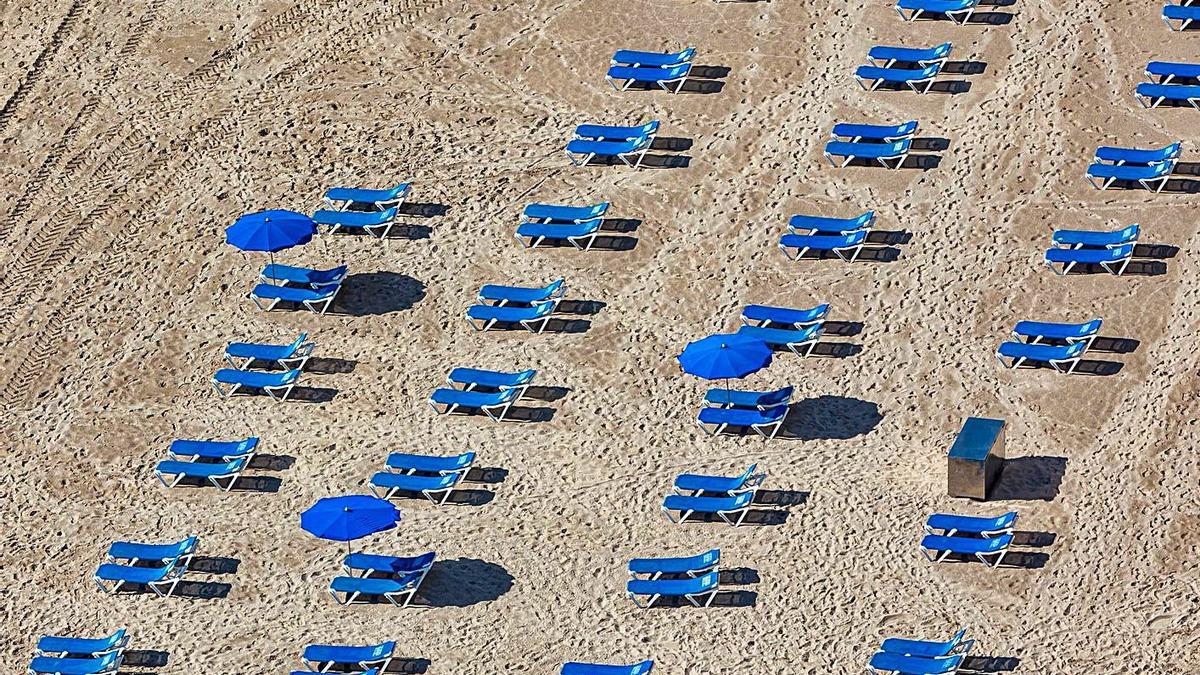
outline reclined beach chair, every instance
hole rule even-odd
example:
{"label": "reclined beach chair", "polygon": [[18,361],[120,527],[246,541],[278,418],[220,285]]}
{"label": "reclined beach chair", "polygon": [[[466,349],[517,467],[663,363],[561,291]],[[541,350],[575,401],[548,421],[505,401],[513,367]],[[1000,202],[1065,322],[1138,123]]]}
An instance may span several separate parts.
{"label": "reclined beach chair", "polygon": [[227,345],[224,356],[226,361],[235,369],[244,370],[253,362],[258,361],[274,364],[288,370],[302,370],[315,348],[315,342],[306,342],[308,337],[307,333],[301,333],[293,343],[286,345],[235,342]]}
{"label": "reclined beach chair", "polygon": [[879,125],[871,124],[839,123],[834,126],[831,133],[831,140],[842,140],[851,142],[874,141],[882,143],[888,143],[913,138],[919,126],[917,121],[913,120],[897,125]]}
{"label": "reclined beach chair", "polygon": [[193,556],[198,545],[198,537],[190,536],[178,542],[169,544],[146,544],[134,542],[118,541],[111,543],[102,562],[133,566],[141,562],[153,562],[164,564],[174,561],[177,565],[186,570]]}
{"label": "reclined beach chair", "polygon": [[750,465],[742,474],[735,476],[722,476],[699,474],[680,474],[673,481],[673,489],[676,494],[698,496],[705,494],[709,496],[730,496],[744,492],[755,492],[766,477],[766,473],[757,473],[757,463]]}
{"label": "reclined beach chair", "polygon": [[854,71],[854,78],[865,91],[874,91],[884,84],[906,86],[918,94],[928,93],[941,69],[940,64],[932,64],[919,69],[889,68],[868,65],[860,66]]}
{"label": "reclined beach chair", "polygon": [[742,312],[741,319],[744,324],[767,327],[775,326],[799,330],[823,322],[830,308],[830,304],[821,304],[808,309],[786,308],[752,304],[745,307]]}
{"label": "reclined beach chair", "polygon": [[399,557],[361,553],[350,553],[343,560],[342,567],[347,575],[352,576],[371,577],[375,572],[386,575],[400,575],[417,574],[426,575],[431,568],[436,557],[436,552],[430,552],[417,556]]}
{"label": "reclined beach chair", "polygon": [[[876,160],[883,168],[896,169],[903,164],[911,149],[911,139],[904,139],[899,141],[889,142],[860,142],[828,141],[823,152],[826,159],[835,167],[844,168],[856,159]],[[843,157],[839,164],[833,157]]]}
{"label": "reclined beach chair", "polygon": [[[810,252],[820,253],[831,252],[844,262],[854,262],[864,247],[870,231],[865,229],[851,232],[841,235],[810,235],[786,234],[781,237],[778,247],[785,255],[794,260],[799,260]],[[789,254],[788,249],[796,249],[795,254]]]}
{"label": "reclined beach chair", "polygon": [[724,432],[730,427],[746,427],[761,435],[766,439],[773,439],[780,430],[789,410],[788,406],[782,405],[765,410],[731,409],[712,407],[702,408],[698,416],[698,423],[711,435],[717,435]]}
{"label": "reclined beach chair", "polygon": [[[170,597],[181,580],[185,570],[174,561],[171,561],[161,567],[151,567],[131,566],[109,563],[104,563],[99,566],[93,578],[98,587],[106,594],[114,594],[127,584],[141,585],[149,588],[160,597]],[[105,583],[112,583],[111,587]]]}
{"label": "reclined beach chair", "polygon": [[386,463],[387,469],[407,474],[415,474],[419,473],[435,475],[454,474],[460,474],[464,476],[468,472],[476,457],[475,452],[467,452],[454,456],[422,455],[396,452],[389,454]]}
{"label": "reclined beach chair", "polygon": [[857,230],[870,228],[875,220],[875,211],[868,211],[860,215],[852,218],[843,218],[796,215],[790,218],[788,224],[789,231],[793,233],[822,234],[843,234]]}
{"label": "reclined beach chair", "polygon": [[117,672],[123,660],[123,652],[111,652],[101,656],[90,658],[78,658],[39,656],[35,656],[27,668],[27,674],[32,675],[106,675]]}
{"label": "reclined beach chair", "polygon": [[590,124],[577,125],[574,135],[576,139],[586,140],[607,141],[632,140],[648,136],[652,137],[656,135],[659,125],[658,120],[635,126],[621,126]]}
{"label": "reclined beach chair", "polygon": [[960,25],[966,25],[981,0],[898,0],[895,8],[904,21],[912,22],[926,15],[944,15],[952,21]]}
{"label": "reclined beach chair", "polygon": [[172,441],[167,451],[170,458],[178,460],[217,459],[228,461],[235,459],[252,457],[260,441],[259,437],[249,437],[239,441],[221,441],[178,439]]}
{"label": "reclined beach chair", "polygon": [[527,305],[561,299],[565,293],[564,280],[559,279],[542,287],[531,287],[510,286],[489,284],[482,287],[478,294],[477,299],[480,304],[492,304],[503,306],[513,303],[518,303]]}
{"label": "reclined beach chair", "polygon": [[[222,463],[218,463],[165,460],[158,463],[155,470],[155,474],[159,481],[167,488],[172,488],[178,485],[185,479],[196,479],[210,484],[224,491],[230,491],[241,473],[249,462],[247,458],[241,458]],[[222,485],[221,481],[228,481],[227,485]],[[167,476],[174,476],[168,480]]]}
{"label": "reclined beach chair", "polygon": [[778,329],[747,325],[740,326],[737,333],[741,335],[746,335],[761,340],[769,346],[778,346],[783,347],[795,354],[802,357],[810,356],[818,343],[823,331],[823,324],[815,324],[799,330]]}
{"label": "reclined beach chair", "polygon": [[926,658],[914,656],[909,656],[887,652],[878,652],[871,659],[868,666],[869,671],[875,675],[952,675],[957,672],[965,657],[961,654],[935,658]]}
{"label": "reclined beach chair", "polygon": [[557,299],[524,307],[481,305],[473,305],[466,311],[466,320],[473,329],[480,332],[490,330],[498,324],[517,324],[535,334],[541,334],[550,321],[558,303]]}
{"label": "reclined beach chair", "polygon": [[409,605],[418,589],[421,581],[425,576],[425,572],[415,572],[404,575],[397,579],[389,578],[371,578],[347,576],[338,576],[333,579],[329,588],[330,595],[340,605],[350,605],[363,596],[382,597],[394,606],[405,607]]}
{"label": "reclined beach chair", "polygon": [[[619,127],[599,125],[582,125],[576,128],[575,138],[567,143],[566,152],[572,163],[577,166],[585,166],[595,157],[615,157],[628,166],[635,168],[639,168],[646,152],[650,149],[658,129],[658,122],[654,121],[637,127]],[[630,158],[637,156],[632,164]]]}
{"label": "reclined beach chair", "polygon": [[719,592],[719,572],[712,571],[694,578],[676,579],[631,579],[627,581],[627,597],[638,607],[642,609],[651,608],[660,598],[683,598],[696,607],[708,607]]}
{"label": "reclined beach chair", "polygon": [[526,248],[535,248],[545,241],[565,241],[580,250],[585,251],[590,250],[601,230],[602,220],[597,219],[576,224],[548,224],[527,222],[519,225],[515,234],[517,240]]}
{"label": "reclined beach chair", "polygon": [[787,386],[773,391],[744,391],[721,388],[710,388],[707,392],[705,398],[706,403],[725,408],[744,408],[764,410],[789,403],[795,387]]}
{"label": "reclined beach chair", "polygon": [[260,278],[263,282],[279,284],[292,284],[310,287],[315,290],[319,290],[324,287],[340,285],[346,276],[348,269],[346,265],[342,265],[332,268],[323,270],[291,266],[276,263],[265,266],[260,274]]}
{"label": "reclined beach chair", "polygon": [[384,499],[393,499],[400,491],[420,494],[436,506],[443,506],[465,474],[457,472],[434,476],[416,475],[384,471],[375,473],[370,479],[369,486],[372,493],[377,497]]}
{"label": "reclined beach chair", "polygon": [[1117,181],[1139,184],[1144,188],[1155,193],[1160,193],[1169,180],[1174,168],[1175,161],[1170,161],[1148,165],[1124,165],[1101,163],[1090,164],[1087,170],[1086,177],[1095,189],[1106,190]]}
{"label": "reclined beach chair", "polygon": [[871,48],[868,53],[868,60],[871,65],[887,68],[891,68],[898,63],[912,63],[922,68],[932,65],[944,66],[948,59],[952,50],[952,43],[947,42],[935,47],[927,48],[915,48],[884,46],[876,46]]}
{"label": "reclined beach chair", "polygon": [[394,206],[382,211],[361,211],[319,210],[313,214],[312,219],[315,224],[329,227],[329,234],[333,234],[341,230],[360,230],[382,239],[386,239],[396,222],[398,208]]}
{"label": "reclined beach chair", "polygon": [[523,211],[521,223],[532,222],[546,224],[579,224],[603,218],[610,205],[609,201],[589,206],[577,206],[536,203],[528,204]]}
{"label": "reclined beach chair", "polygon": [[691,61],[695,54],[695,48],[687,48],[677,52],[669,53],[653,52],[634,50],[617,50],[610,61],[610,65],[616,65],[648,67],[667,67]]}
{"label": "reclined beach chair", "polygon": [[486,393],[445,388],[438,388],[427,402],[438,414],[450,414],[478,409],[494,421],[502,421],[511,407],[521,396],[524,390],[520,388],[505,389],[494,393]]}
{"label": "reclined beach chair", "polygon": [[595,664],[591,663],[573,662],[564,663],[560,671],[560,675],[644,675],[650,672],[653,666],[653,661],[647,660],[637,664],[625,665]]}
{"label": "reclined beach chair", "polygon": [[[618,92],[625,91],[635,83],[652,84],[657,86],[670,93],[679,93],[686,82],[692,65],[689,61],[668,66],[660,67],[614,65],[609,67],[605,77],[606,81]],[[623,85],[618,85],[618,81],[623,81]]]}
{"label": "reclined beach chair", "polygon": [[1105,146],[1097,147],[1094,158],[1094,162],[1106,162],[1121,165],[1153,165],[1166,162],[1172,162],[1178,159],[1181,153],[1182,145],[1179,141],[1160,148],[1145,149]]}
{"label": "reclined beach chair", "polygon": [[[278,372],[247,371],[234,369],[220,369],[213,376],[212,383],[217,392],[224,398],[229,398],[240,391],[257,389],[262,391],[277,401],[285,401],[296,385],[301,373],[300,369]],[[229,385],[229,390],[225,389],[220,385]]]}
{"label": "reclined beach chair", "polygon": [[[1164,21],[1171,30],[1181,32],[1189,29],[1193,23],[1200,19],[1200,5],[1177,5],[1167,4],[1162,11],[1162,16]],[[1179,24],[1177,27],[1173,22],[1178,20]]]}
{"label": "reclined beach chair", "polygon": [[[1058,372],[1068,374],[1074,371],[1087,347],[1085,342],[1077,342],[1067,345],[1060,345],[1029,344],[1022,342],[1013,342],[1009,341],[1001,344],[996,353],[996,357],[1002,366],[1015,369],[1027,362],[1046,362]],[[1004,358],[1012,358],[1012,364],[1006,364]]]}
{"label": "reclined beach chair", "polygon": [[1093,342],[1098,335],[1102,324],[1102,319],[1095,319],[1085,323],[1066,323],[1023,321],[1018,322],[1012,331],[1012,335],[1018,340],[1023,340],[1030,344],[1038,344],[1043,343],[1047,340],[1060,340],[1068,343],[1083,342],[1086,348],[1090,348]]}
{"label": "reclined beach chair", "polygon": [[301,658],[306,667],[313,671],[326,672],[337,666],[355,666],[359,671],[377,667],[380,672],[385,671],[394,657],[396,642],[389,641],[374,645],[361,646],[341,645],[310,645],[305,648]]}
{"label": "reclined beach chair", "polygon": [[[926,534],[921,540],[920,547],[922,553],[930,562],[943,562],[952,555],[973,556],[988,566],[994,568],[1000,565],[1013,539],[1012,533],[988,538],[964,537]],[[994,556],[994,560],[989,560],[989,556]]]}
{"label": "reclined beach chair", "polygon": [[[1109,248],[1085,249],[1051,248],[1046,251],[1044,261],[1050,269],[1060,276],[1066,276],[1076,265],[1098,265],[1106,271],[1116,276],[1120,276],[1125,270],[1132,259],[1135,246],[1133,243]],[[1054,267],[1057,264],[1063,265],[1061,271]]]}
{"label": "reclined beach chair", "polygon": [[472,391],[479,387],[497,390],[519,389],[522,396],[538,371],[530,369],[518,372],[504,372],[460,367],[452,370],[447,377],[447,383],[453,385],[465,391]]}
{"label": "reclined beach chair", "polygon": [[1065,246],[1073,249],[1096,248],[1109,248],[1136,243],[1140,235],[1140,225],[1136,223],[1119,230],[1109,232],[1103,231],[1061,229],[1055,230],[1052,236],[1053,243],[1058,246]]}
{"label": "reclined beach chair", "polygon": [[630,578],[637,578],[645,576],[652,580],[658,579],[664,575],[673,576],[686,576],[692,578],[718,570],[720,559],[720,549],[712,549],[704,553],[685,557],[649,558],[636,558],[629,561],[628,566],[628,571]]}
{"label": "reclined beach chair", "polygon": [[1177,103],[1185,103],[1200,111],[1200,85],[1168,85],[1145,83],[1139,83],[1135,90],[1135,96],[1144,108],[1156,108],[1166,101]]}
{"label": "reclined beach chair", "polygon": [[[740,525],[750,510],[754,496],[754,491],[744,491],[734,495],[711,497],[673,494],[665,497],[662,507],[662,511],[670,522],[681,524],[694,514],[714,515],[732,526]],[[672,516],[672,511],[679,511],[678,519]]]}
{"label": "reclined beach chair", "polygon": [[[267,311],[273,310],[279,302],[287,302],[303,306],[314,313],[323,314],[331,307],[340,289],[340,284],[323,287],[319,290],[279,286],[268,284],[257,284],[248,296],[260,310]],[[269,303],[264,306],[264,301]]]}
{"label": "reclined beach chair", "polygon": [[1164,84],[1170,84],[1177,79],[1200,79],[1200,63],[1188,63],[1151,61],[1146,67],[1145,74],[1150,83]]}
{"label": "reclined beach chair", "polygon": [[411,188],[411,183],[402,183],[390,189],[372,189],[337,187],[329,189],[324,195],[323,200],[328,209],[336,211],[356,210],[363,211],[369,207],[377,211],[385,211],[390,208],[400,207],[408,196]]}
{"label": "reclined beach chair", "polygon": [[959,533],[964,533],[981,536],[987,538],[1003,534],[1009,534],[1013,532],[1018,518],[1017,512],[1011,511],[995,517],[964,516],[960,515],[936,513],[929,516],[924,526],[926,534],[941,534],[945,536],[953,536]]}
{"label": "reclined beach chair", "polygon": [[111,653],[120,653],[128,646],[129,638],[124,627],[106,637],[98,638],[82,638],[66,636],[43,636],[39,638],[35,652],[36,656],[65,658],[69,655],[76,657],[98,658]]}
{"label": "reclined beach chair", "polygon": [[964,639],[968,628],[962,627],[949,640],[941,641],[932,641],[902,638],[886,638],[881,645],[882,652],[920,658],[933,659],[959,654],[967,655],[974,646],[976,641]]}

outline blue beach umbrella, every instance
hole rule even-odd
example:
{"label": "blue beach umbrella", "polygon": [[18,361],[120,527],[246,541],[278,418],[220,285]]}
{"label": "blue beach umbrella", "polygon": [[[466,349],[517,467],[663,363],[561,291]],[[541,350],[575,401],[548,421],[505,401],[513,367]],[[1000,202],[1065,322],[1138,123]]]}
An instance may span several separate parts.
{"label": "blue beach umbrella", "polygon": [[718,379],[740,378],[757,371],[771,363],[772,353],[769,347],[759,339],[737,334],[716,334],[690,343],[677,358],[684,372],[709,380]]}
{"label": "blue beach umbrella", "polygon": [[399,510],[387,500],[368,495],[347,495],[343,496],[322,498],[301,514],[301,528],[317,537],[337,541],[346,541],[349,553],[349,542],[378,532],[394,528],[401,518]]}
{"label": "blue beach umbrella", "polygon": [[226,242],[244,251],[265,251],[270,253],[273,265],[273,252],[308,243],[316,232],[316,227],[310,216],[288,210],[268,210],[243,215],[225,230]]}

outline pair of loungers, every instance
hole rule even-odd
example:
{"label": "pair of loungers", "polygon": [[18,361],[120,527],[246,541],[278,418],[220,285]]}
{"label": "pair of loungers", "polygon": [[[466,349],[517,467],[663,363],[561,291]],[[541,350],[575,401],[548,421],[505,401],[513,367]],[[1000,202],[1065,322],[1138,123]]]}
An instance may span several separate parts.
{"label": "pair of loungers", "polygon": [[981,0],[899,0],[894,7],[904,21],[912,22],[923,17],[929,17],[944,16],[956,23],[963,25],[970,21],[972,15],[979,5]]}
{"label": "pair of loungers", "polygon": [[961,628],[949,640],[935,641],[904,638],[888,638],[884,640],[878,652],[873,655],[868,664],[868,670],[875,675],[942,675],[956,673],[975,643],[974,639],[965,639],[967,628]]}
{"label": "pair of loungers", "polygon": [[855,79],[865,91],[874,91],[884,85],[897,86],[905,86],[917,93],[928,93],[949,57],[953,45],[948,42],[935,47],[925,48],[914,48],[883,46],[875,46],[868,51],[868,64],[858,67],[854,73]]}
{"label": "pair of loungers", "polygon": [[169,459],[159,462],[155,469],[156,478],[167,488],[175,487],[185,480],[192,480],[211,485],[225,491],[230,491],[243,471],[252,460],[259,443],[258,437],[251,437],[237,441],[188,440],[181,439],[173,441],[167,450]]}
{"label": "pair of loungers", "polygon": [[872,210],[851,218],[843,218],[800,215],[793,216],[788,222],[788,233],[781,237],[778,246],[784,255],[794,260],[798,260],[810,253],[819,259],[826,253],[832,253],[844,262],[854,262],[866,244],[876,217]]}
{"label": "pair of loungers", "polygon": [[111,544],[102,562],[94,575],[94,580],[101,591],[111,594],[119,591],[127,585],[134,585],[147,587],[160,597],[170,597],[186,572],[197,547],[199,538],[193,536],[172,544],[148,544],[120,541]]}
{"label": "pair of loungers", "polygon": [[390,499],[401,493],[420,494],[436,505],[443,505],[460,482],[466,477],[475,459],[475,452],[467,452],[451,457],[402,453],[390,453],[386,461],[386,470],[374,474],[370,480],[370,488],[375,495],[384,499]]}
{"label": "pair of loungers", "polygon": [[348,605],[362,598],[382,598],[396,607],[407,607],[419,590],[420,585],[432,567],[436,556],[433,551],[414,557],[399,557],[359,553],[351,553],[343,559],[343,575],[333,579],[328,590],[333,599],[340,605]]}
{"label": "pair of loungers", "polygon": [[606,80],[616,91],[623,91],[636,83],[660,87],[671,93],[678,93],[684,85],[691,70],[695,49],[688,48],[681,51],[672,53],[647,52],[632,50],[618,50],[612,58],[606,76]]}
{"label": "pair of loungers", "polygon": [[1155,149],[1142,149],[1102,146],[1097,149],[1093,162],[1088,168],[1086,176],[1093,187],[1102,190],[1108,189],[1119,181],[1123,183],[1138,184],[1144,188],[1157,193],[1164,188],[1169,180],[1181,153],[1181,142]]}
{"label": "pair of loungers", "polygon": [[603,664],[576,662],[570,662],[564,663],[560,670],[560,675],[645,675],[651,672],[654,662],[649,659],[639,663],[627,665]]}
{"label": "pair of loungers", "polygon": [[[826,143],[823,154],[832,165],[838,167],[845,167],[855,160],[860,159],[877,162],[885,168],[894,169],[901,167],[910,152],[913,137],[918,127],[916,120],[897,125],[851,124],[845,123],[836,124],[833,128],[830,141]],[[842,157],[839,162],[834,157]]]}
{"label": "pair of loungers", "polygon": [[447,387],[438,388],[431,396],[427,403],[439,414],[468,413],[479,411],[495,421],[502,421],[509,410],[525,393],[536,374],[535,370],[508,372],[469,368],[454,368],[447,377]]}
{"label": "pair of loungers", "polygon": [[328,227],[331,234],[340,231],[362,231],[382,239],[387,238],[397,221],[398,210],[407,198],[411,190],[411,183],[402,183],[391,188],[383,189],[374,189],[335,187],[326,192],[323,199],[327,208],[315,212],[312,217],[315,224]]}
{"label": "pair of loungers", "polygon": [[515,234],[517,241],[527,248],[534,248],[546,242],[566,242],[580,250],[590,250],[601,230],[605,215],[610,205],[608,201],[588,206],[558,205],[535,203],[526,206]]}
{"label": "pair of loungers", "polygon": [[560,279],[545,286],[539,287],[508,286],[488,284],[482,287],[477,297],[477,303],[466,311],[466,321],[475,331],[486,331],[494,327],[518,325],[534,333],[542,333],[550,322],[553,314],[565,293],[564,280]]}
{"label": "pair of loungers", "polygon": [[1054,245],[1045,252],[1044,263],[1058,275],[1065,276],[1077,266],[1097,265],[1111,274],[1118,276],[1124,272],[1133,258],[1140,232],[1140,225],[1134,224],[1115,231],[1072,230],[1068,229],[1055,230],[1052,239]]}
{"label": "pair of loungers", "polygon": [[1196,4],[1189,0],[1181,0],[1180,4],[1166,4],[1162,11],[1162,18],[1171,30],[1176,31],[1188,30],[1192,25],[1200,19],[1200,4]]}
{"label": "pair of loungers", "polygon": [[790,398],[795,389],[789,386],[773,391],[741,391],[717,388],[711,389],[706,393],[706,407],[702,408],[697,417],[697,422],[706,433],[714,436],[735,430],[748,429],[760,435],[765,439],[773,439],[780,431],[788,413]]}
{"label": "pair of loungers", "polygon": [[581,125],[576,128],[573,139],[568,142],[566,152],[572,163],[577,166],[585,166],[595,157],[614,157],[631,168],[638,168],[652,144],[659,128],[659,122],[653,121],[639,126],[614,126],[590,124]]}
{"label": "pair of loungers", "polygon": [[360,672],[364,675],[372,675],[385,672],[395,657],[397,644],[394,640],[372,645],[307,645],[303,651],[301,661],[309,673],[323,673],[333,671],[349,671]]}
{"label": "pair of loungers", "polygon": [[740,525],[749,511],[755,495],[767,474],[758,472],[757,464],[753,464],[738,476],[726,476],[698,474],[681,474],[673,481],[672,493],[665,498],[661,509],[668,520],[674,523],[683,523],[694,515],[705,516],[714,516],[733,526]]}
{"label": "pair of loungers", "polygon": [[926,521],[920,547],[922,553],[930,562],[942,562],[953,556],[974,558],[992,568],[998,567],[1002,562],[1013,540],[1013,533],[1018,514],[1013,511],[994,517],[965,516],[950,514],[932,514]]}
{"label": "pair of loungers", "polygon": [[[1029,362],[1047,364],[1059,372],[1068,374],[1074,371],[1083,355],[1098,335],[1102,324],[1101,318],[1087,322],[1075,324],[1027,321],[1018,322],[1012,332],[1014,340],[1002,343],[996,352],[996,357],[1002,366],[1016,368]],[[1012,360],[1006,364],[1005,358]]]}
{"label": "pair of loungers", "polygon": [[682,598],[697,607],[708,607],[720,589],[719,580],[720,549],[713,549],[695,556],[662,558],[635,558],[628,563],[629,579],[626,586],[626,595],[638,608],[647,609],[663,598]]}
{"label": "pair of loungers", "polygon": [[[220,396],[227,398],[242,391],[260,390],[278,401],[286,400],[298,381],[300,373],[312,354],[316,344],[307,340],[307,333],[303,333],[289,345],[250,343],[232,343],[226,347],[224,358],[231,368],[217,370],[212,379],[212,385]],[[277,367],[282,368],[283,372],[256,371],[248,370],[256,362],[271,368]]]}
{"label": "pair of loungers", "polygon": [[314,313],[323,314],[331,307],[340,289],[348,269],[344,265],[329,269],[315,269],[276,264],[271,264],[266,266],[260,275],[260,281],[248,295],[258,308],[268,312],[282,302],[305,307]]}
{"label": "pair of loungers", "polygon": [[38,640],[34,656],[27,668],[28,675],[103,675],[116,672],[120,666],[130,638],[122,627],[109,636],[97,638],[83,638],[71,636],[42,636]]}
{"label": "pair of loungers", "polygon": [[1175,104],[1187,104],[1200,111],[1200,63],[1184,63],[1151,61],[1147,66],[1145,71],[1148,81],[1138,84],[1135,90],[1135,96],[1145,108],[1157,108],[1165,102]]}

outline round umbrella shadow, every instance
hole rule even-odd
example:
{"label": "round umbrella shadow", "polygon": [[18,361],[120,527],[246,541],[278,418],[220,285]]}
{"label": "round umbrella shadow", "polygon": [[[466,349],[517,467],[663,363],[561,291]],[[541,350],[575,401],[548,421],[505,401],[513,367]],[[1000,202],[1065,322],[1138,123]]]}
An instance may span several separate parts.
{"label": "round umbrella shadow", "polygon": [[479,559],[460,558],[451,560],[439,559],[434,563],[417,594],[417,598],[430,606],[441,607],[466,607],[480,603],[496,600],[511,589],[514,579],[501,565]]}

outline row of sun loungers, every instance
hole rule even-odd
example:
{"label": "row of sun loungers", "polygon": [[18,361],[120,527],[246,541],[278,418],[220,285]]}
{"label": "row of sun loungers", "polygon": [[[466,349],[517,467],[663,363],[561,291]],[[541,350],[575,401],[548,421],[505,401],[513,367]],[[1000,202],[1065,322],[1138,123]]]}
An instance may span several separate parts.
{"label": "row of sun loungers", "polygon": [[[874,161],[886,168],[895,169],[902,165],[910,150],[912,139],[918,127],[917,121],[911,121],[898,125],[851,124],[841,123],[834,126],[831,135],[831,139],[826,145],[823,154],[833,166],[845,167],[858,158]],[[840,162],[834,160],[835,156],[843,158]]]}
{"label": "row of sun loungers", "polygon": [[339,605],[348,605],[364,597],[381,597],[396,607],[405,607],[409,605],[432,566],[436,556],[433,551],[414,557],[398,557],[358,553],[348,554],[343,561],[344,575],[335,577],[330,584],[329,593]]}
{"label": "row of sun loungers", "polygon": [[573,139],[567,145],[566,152],[572,163],[577,166],[584,166],[595,157],[614,157],[632,168],[639,168],[646,152],[650,149],[659,128],[659,122],[653,121],[639,126],[614,126],[590,124],[581,125],[576,128]]}
{"label": "row of sun loungers", "polygon": [[935,79],[948,59],[953,45],[949,42],[930,48],[915,48],[883,46],[872,47],[868,54],[868,64],[858,67],[853,76],[864,90],[873,91],[886,84],[907,86],[917,93],[927,93],[933,85]]}
{"label": "row of sun loungers", "polygon": [[674,53],[664,53],[629,50],[618,50],[612,58],[605,78],[616,91],[623,91],[636,83],[647,84],[657,86],[671,93],[678,93],[684,85],[691,70],[695,49],[690,48]]}
{"label": "row of sun loungers", "polygon": [[946,514],[933,514],[926,520],[925,533],[920,544],[923,555],[931,562],[942,562],[954,555],[972,557],[992,568],[999,567],[1013,540],[1013,532],[1018,515],[1014,511],[995,517],[983,517]]}
{"label": "row of sun loungers", "polygon": [[498,325],[519,325],[534,333],[540,333],[544,331],[565,292],[564,280],[560,279],[543,287],[529,287],[494,285],[485,285],[477,296],[477,304],[469,308],[466,313],[467,322],[476,331],[486,331]]}
{"label": "row of sun loungers", "polygon": [[111,544],[103,560],[94,575],[95,584],[105,593],[116,593],[128,584],[144,585],[161,597],[170,597],[186,572],[198,544],[198,538],[193,536],[172,544],[148,544],[118,541]]}
{"label": "row of sun loungers", "polygon": [[[395,641],[388,641],[375,645],[310,645],[304,649],[301,659],[304,666],[311,673],[338,672],[360,672],[366,675],[388,672],[388,668],[397,657]],[[609,665],[575,662],[567,662],[561,667],[560,675],[644,675],[650,672],[654,663],[648,660],[637,664],[627,665]]]}
{"label": "row of sun loungers", "polygon": [[943,15],[952,21],[959,24],[967,24],[981,0],[899,0],[894,7],[904,21],[912,22],[923,17],[930,16]]}
{"label": "row of sun loungers", "polygon": [[[672,523],[682,523],[694,515],[713,515],[732,526],[740,525],[748,513],[756,491],[766,477],[766,473],[757,473],[757,465],[753,464],[741,475],[732,477],[697,474],[680,474],[673,483],[673,493],[665,497],[661,510]],[[678,512],[677,518],[671,512]]]}
{"label": "row of sun loungers", "polygon": [[[995,354],[1000,364],[1014,369],[1028,362],[1045,362],[1059,372],[1071,374],[1077,366],[1083,354],[1098,335],[1102,322],[1101,318],[1084,323],[1076,324],[1021,321],[1013,329],[1014,340],[1002,343]],[[1011,359],[1011,363],[1006,364],[1004,358]]]}
{"label": "row of sun loungers", "polygon": [[392,188],[383,190],[339,187],[328,190],[324,196],[326,209],[316,211],[312,217],[316,225],[328,227],[331,234],[340,231],[361,231],[385,240],[397,221],[399,208],[407,198],[411,190],[411,183],[402,183]]}
{"label": "row of sun loungers", "polygon": [[937,675],[956,672],[976,642],[965,638],[967,628],[962,628],[946,641],[933,641],[902,638],[886,638],[879,649],[871,658],[868,664],[868,670],[875,675],[895,674],[900,675]]}
{"label": "row of sun loungers", "polygon": [[1157,149],[1143,149],[1102,146],[1097,149],[1093,162],[1088,168],[1087,177],[1094,187],[1101,190],[1107,189],[1118,182],[1139,184],[1146,189],[1157,193],[1163,189],[1173,171],[1181,153],[1181,143],[1177,142]]}
{"label": "row of sun loungers", "polygon": [[1193,4],[1188,0],[1184,0],[1179,4],[1166,4],[1162,11],[1163,20],[1172,31],[1187,31],[1200,17],[1200,5]]}
{"label": "row of sun loungers", "polygon": [[402,453],[392,453],[387,457],[385,470],[374,474],[369,483],[372,493],[381,498],[390,499],[400,492],[416,493],[422,495],[435,505],[444,505],[456,487],[467,475],[475,459],[475,452],[466,452],[456,456],[448,457]]}
{"label": "row of sun loungers", "polygon": [[536,374],[536,370],[527,370],[513,373],[469,368],[455,368],[447,377],[448,387],[437,388],[427,403],[439,414],[463,413],[478,410],[496,422],[502,421],[511,406],[523,396]]}
{"label": "row of sun loungers", "polygon": [[[815,253],[832,252],[840,259],[846,262],[853,262],[857,257],[865,245],[876,217],[872,210],[852,218],[843,218],[801,215],[792,216],[788,223],[788,233],[782,236],[779,243],[779,248],[789,259],[798,260],[811,252]],[[794,249],[795,253],[789,253],[789,249]]]}
{"label": "row of sun loungers", "polygon": [[534,203],[527,206],[524,210],[516,232],[516,239],[527,248],[534,248],[546,241],[564,241],[581,250],[589,250],[597,237],[610,204],[605,202],[589,206],[571,206]]}
{"label": "row of sun loungers", "polygon": [[340,289],[348,270],[345,265],[329,269],[314,269],[277,264],[271,264],[266,266],[260,274],[261,283],[257,284],[248,296],[261,310],[268,311],[274,309],[281,301],[302,306],[315,313],[324,314],[332,305]]}
{"label": "row of sun loungers", "polygon": [[41,636],[36,645],[34,656],[26,669],[29,675],[98,675],[115,672],[119,669],[130,640],[125,629],[121,628],[108,636],[97,638],[84,638],[69,636]]}
{"label": "row of sun loungers", "polygon": [[[1080,265],[1097,265],[1111,274],[1118,276],[1123,273],[1133,258],[1140,232],[1140,225],[1134,224],[1115,231],[1072,230],[1068,229],[1055,230],[1052,237],[1053,246],[1046,251],[1044,260],[1046,265],[1057,274],[1064,276]],[[1054,267],[1061,264],[1061,268]]]}
{"label": "row of sun loungers", "polygon": [[1200,110],[1200,64],[1151,61],[1144,70],[1148,81],[1137,85],[1134,95],[1145,108],[1157,108],[1165,102],[1188,105]]}

